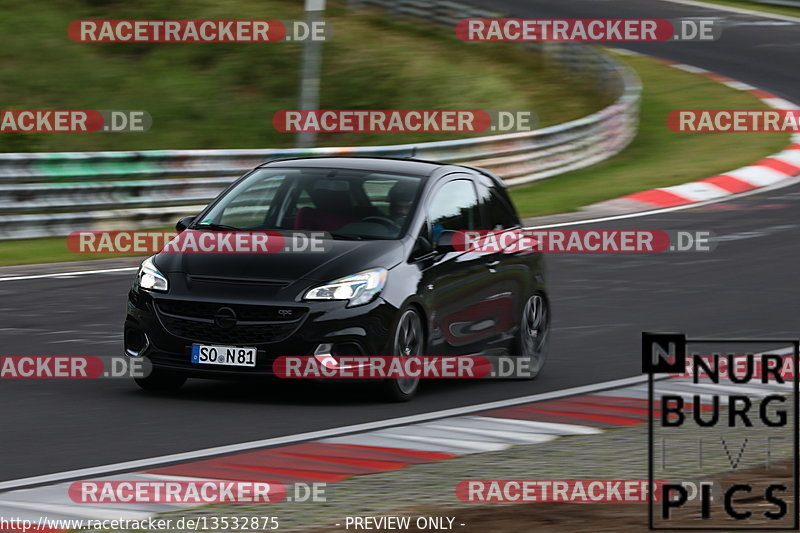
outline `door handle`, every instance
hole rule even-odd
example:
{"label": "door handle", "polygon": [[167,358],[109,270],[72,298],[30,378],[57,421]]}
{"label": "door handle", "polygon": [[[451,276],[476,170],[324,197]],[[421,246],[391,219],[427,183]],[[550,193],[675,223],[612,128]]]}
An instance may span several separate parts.
{"label": "door handle", "polygon": [[500,265],[500,260],[494,260],[486,263],[485,263],[487,267],[491,267],[490,268],[498,265],[499,263]]}

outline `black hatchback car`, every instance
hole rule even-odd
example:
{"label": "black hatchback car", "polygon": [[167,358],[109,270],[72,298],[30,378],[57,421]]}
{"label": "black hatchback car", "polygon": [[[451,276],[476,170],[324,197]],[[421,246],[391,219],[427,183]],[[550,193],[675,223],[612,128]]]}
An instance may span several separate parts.
{"label": "black hatchback car", "polygon": [[[459,251],[453,244],[454,232],[466,230],[495,230],[519,227],[520,221],[500,178],[482,169],[408,159],[328,157],[273,161],[257,167],[230,186],[199,215],[179,220],[177,230],[188,232],[233,231],[324,231],[325,251],[230,254],[159,253],[143,261],[129,294],[124,332],[125,351],[128,356],[148,358],[152,371],[136,382],[146,390],[177,390],[188,377],[230,379],[272,376],[272,364],[279,355],[327,357],[358,355],[450,356],[488,354],[529,358],[530,377],[537,375],[546,358],[550,309],[545,289],[543,260],[540,253]],[[409,400],[418,389],[419,378],[383,379],[381,386],[391,400]],[[228,364],[212,364],[201,352],[212,347],[236,348],[244,355]]]}

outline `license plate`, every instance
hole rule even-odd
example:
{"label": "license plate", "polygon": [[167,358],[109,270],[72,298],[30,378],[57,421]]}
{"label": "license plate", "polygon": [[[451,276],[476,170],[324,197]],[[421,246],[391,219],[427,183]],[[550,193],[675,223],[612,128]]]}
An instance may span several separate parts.
{"label": "license plate", "polygon": [[250,347],[218,346],[193,344],[191,347],[191,363],[217,365],[236,366],[255,367],[256,363],[256,347]]}

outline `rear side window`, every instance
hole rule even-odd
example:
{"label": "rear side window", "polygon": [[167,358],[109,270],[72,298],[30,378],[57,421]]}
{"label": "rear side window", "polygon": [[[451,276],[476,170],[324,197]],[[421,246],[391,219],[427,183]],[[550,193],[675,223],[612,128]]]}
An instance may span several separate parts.
{"label": "rear side window", "polygon": [[484,201],[487,219],[482,229],[493,230],[508,229],[520,225],[516,215],[504,199],[493,189],[486,189],[484,196]]}

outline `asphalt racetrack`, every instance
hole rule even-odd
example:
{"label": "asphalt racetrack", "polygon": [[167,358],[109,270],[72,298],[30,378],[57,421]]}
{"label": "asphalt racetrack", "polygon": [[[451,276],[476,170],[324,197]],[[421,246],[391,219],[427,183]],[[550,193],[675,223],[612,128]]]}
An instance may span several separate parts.
{"label": "asphalt racetrack", "polygon": [[[545,371],[536,381],[425,382],[417,398],[408,404],[375,403],[371,386],[292,382],[246,385],[190,380],[178,395],[162,396],[145,393],[128,380],[3,380],[0,384],[0,448],[4,453],[1,481],[348,425],[533,394],[633,376],[641,373],[640,331],[682,331],[693,337],[798,337],[797,303],[800,299],[800,186],[792,185],[693,209],[579,226],[612,229],[707,230],[723,238],[711,253],[571,255],[555,253],[548,258],[549,289],[553,304],[552,350]],[[800,24],[657,1],[490,1],[485,6],[528,18],[667,18],[714,15],[726,21],[722,40],[712,43],[668,43],[622,44],[630,49],[698,66],[748,83],[792,101],[800,102],[800,75],[796,61],[800,46]],[[134,272],[125,271],[59,278],[0,281],[0,334],[3,355],[120,355],[125,300]]]}

